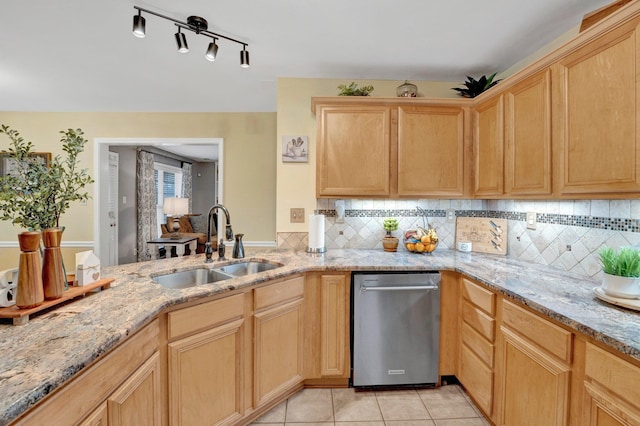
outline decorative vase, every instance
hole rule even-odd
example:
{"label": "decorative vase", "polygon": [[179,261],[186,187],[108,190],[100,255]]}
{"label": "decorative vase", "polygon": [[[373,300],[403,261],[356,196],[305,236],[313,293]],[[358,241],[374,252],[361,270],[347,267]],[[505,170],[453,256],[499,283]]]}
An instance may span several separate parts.
{"label": "decorative vase", "polygon": [[405,80],[405,82],[401,85],[397,87],[397,96],[400,97],[416,97],[417,95],[417,86]]}
{"label": "decorative vase", "polygon": [[397,237],[389,236],[385,236],[382,241],[384,251],[389,252],[396,252],[399,243],[399,239]]}
{"label": "decorative vase", "polygon": [[628,299],[632,299],[640,297],[640,278],[632,277],[625,277],[603,273],[602,290],[607,294],[611,296]]}
{"label": "decorative vase", "polygon": [[16,306],[19,308],[30,308],[38,306],[44,302],[44,295],[42,279],[41,256],[38,249],[40,244],[41,233],[36,231],[29,232],[23,232],[18,235],[18,239],[21,252],[19,262],[18,283],[17,287]]}
{"label": "decorative vase", "polygon": [[44,297],[48,300],[61,298],[65,290],[65,286],[66,280],[60,246],[63,228],[47,228],[42,233],[42,237],[45,248],[44,251],[42,273],[42,279],[44,290]]}

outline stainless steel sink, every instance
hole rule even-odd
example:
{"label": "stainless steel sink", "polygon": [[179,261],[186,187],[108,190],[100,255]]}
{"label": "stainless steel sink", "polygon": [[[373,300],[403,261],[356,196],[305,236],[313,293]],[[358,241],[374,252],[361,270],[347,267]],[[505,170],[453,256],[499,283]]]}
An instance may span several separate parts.
{"label": "stainless steel sink", "polygon": [[237,277],[266,271],[278,268],[284,265],[282,265],[259,261],[247,261],[249,262],[244,262],[227,265],[219,268],[218,269],[223,272],[232,276]]}
{"label": "stainless steel sink", "polygon": [[202,268],[192,270],[172,273],[152,277],[153,281],[167,288],[178,289],[187,288],[199,285],[212,283],[233,278],[233,276],[225,273],[217,269]]}

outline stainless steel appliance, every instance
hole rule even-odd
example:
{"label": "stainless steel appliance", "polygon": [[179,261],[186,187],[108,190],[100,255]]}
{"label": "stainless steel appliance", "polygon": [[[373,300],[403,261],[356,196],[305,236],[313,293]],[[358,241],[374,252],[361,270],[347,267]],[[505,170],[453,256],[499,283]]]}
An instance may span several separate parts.
{"label": "stainless steel appliance", "polygon": [[428,384],[435,384],[438,379],[440,302],[440,272],[394,272],[390,273],[372,272],[354,272],[352,276],[353,313],[352,342],[353,359],[352,386],[357,387]]}

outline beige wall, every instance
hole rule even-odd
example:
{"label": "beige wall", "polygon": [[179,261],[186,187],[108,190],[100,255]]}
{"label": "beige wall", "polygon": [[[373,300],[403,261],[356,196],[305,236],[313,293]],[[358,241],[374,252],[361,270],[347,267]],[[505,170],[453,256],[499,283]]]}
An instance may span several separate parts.
{"label": "beige wall", "polygon": [[[311,214],[316,207],[315,186],[316,119],[311,110],[311,96],[336,96],[339,91],[336,86],[354,81],[360,86],[373,85],[374,89],[371,95],[377,97],[396,97],[396,88],[405,81],[377,80],[320,79],[278,78],[277,121],[277,217],[276,228],[277,232],[308,232],[307,217],[304,223],[290,223],[290,208],[304,207],[306,215]],[[282,139],[283,135],[307,135],[309,139],[309,163],[283,163],[281,159],[282,149]],[[419,95],[432,98],[454,98],[459,95],[450,88],[458,86],[454,82],[436,82],[410,81],[418,86]]]}
{"label": "beige wall", "polygon": [[[80,159],[82,167],[88,168],[93,177],[93,138],[224,138],[224,202],[231,214],[234,231],[244,233],[246,241],[275,241],[275,190],[276,172],[274,161],[276,155],[273,141],[276,133],[276,113],[62,113],[0,112],[0,124],[8,125],[21,133],[22,137],[33,142],[37,150],[62,155],[59,130],[80,127],[89,141]],[[62,218],[62,224],[66,226],[63,241],[93,241],[93,203],[90,199],[86,206],[73,204]],[[16,233],[23,231],[7,222],[0,222],[0,244],[5,246],[16,242]],[[0,269],[17,266],[18,249],[2,247],[0,251]],[[88,248],[64,248],[65,265],[75,265],[74,253]],[[0,150],[7,149],[9,142],[5,135],[0,135]]]}

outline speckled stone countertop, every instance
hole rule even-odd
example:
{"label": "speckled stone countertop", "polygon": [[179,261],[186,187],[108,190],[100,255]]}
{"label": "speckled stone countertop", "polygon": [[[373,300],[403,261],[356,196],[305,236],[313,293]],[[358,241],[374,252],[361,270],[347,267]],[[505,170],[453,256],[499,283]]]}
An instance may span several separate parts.
{"label": "speckled stone countertop", "polygon": [[[561,323],[601,342],[613,349],[640,360],[640,313],[611,305],[596,298],[591,291],[599,282],[545,266],[503,257],[439,249],[431,255],[417,255],[403,251],[388,253],[378,250],[330,250],[322,255],[309,255],[303,252],[247,249],[245,260],[260,259],[285,265],[280,268],[258,274],[185,289],[167,289],[152,282],[150,277],[157,274],[189,269],[203,265],[204,255],[176,258],[103,268],[102,276],[116,278],[111,288],[75,301],[32,319],[25,326],[14,326],[6,322],[0,323],[0,425],[7,424],[106,352],[112,349],[168,307],[301,272],[331,270],[448,270],[461,272]],[[211,267],[222,266],[221,262],[214,262]]]}

